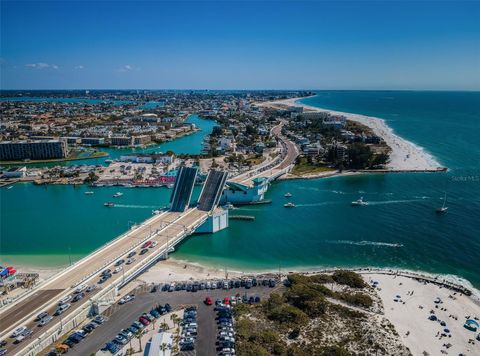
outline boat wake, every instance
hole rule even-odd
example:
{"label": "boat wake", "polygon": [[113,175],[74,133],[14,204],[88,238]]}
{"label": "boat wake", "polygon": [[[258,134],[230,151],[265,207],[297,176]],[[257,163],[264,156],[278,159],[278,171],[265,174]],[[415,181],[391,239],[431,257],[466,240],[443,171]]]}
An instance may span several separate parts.
{"label": "boat wake", "polygon": [[342,203],[340,202],[330,202],[326,201],[328,202],[313,203],[309,204],[296,204],[296,207],[314,207],[320,206],[333,205]]}
{"label": "boat wake", "polygon": [[381,205],[394,204],[407,203],[420,201],[420,199],[411,199],[409,200],[395,200],[377,201],[370,201],[369,200],[368,205]]}
{"label": "boat wake", "polygon": [[370,246],[387,247],[398,248],[403,247],[403,244],[399,243],[378,242],[376,241],[364,241],[366,240],[360,241],[340,240],[336,240],[332,241],[326,241],[327,243],[336,244],[342,244],[360,246]]}
{"label": "boat wake", "polygon": [[139,205],[135,205],[119,204],[115,204],[114,208],[115,207],[124,208],[143,209],[159,209],[159,207],[157,206],[153,206]]}

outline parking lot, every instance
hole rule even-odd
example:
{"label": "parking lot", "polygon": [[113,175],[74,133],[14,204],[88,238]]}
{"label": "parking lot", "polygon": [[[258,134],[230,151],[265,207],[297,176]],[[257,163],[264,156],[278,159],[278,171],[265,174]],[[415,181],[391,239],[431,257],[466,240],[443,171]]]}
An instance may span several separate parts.
{"label": "parking lot", "polygon": [[[106,343],[114,339],[121,329],[126,328],[139,318],[143,313],[148,312],[154,307],[160,304],[170,304],[174,310],[182,309],[188,306],[197,306],[198,335],[195,344],[195,350],[182,352],[183,355],[216,355],[218,330],[214,305],[206,305],[204,302],[207,296],[214,300],[239,295],[259,297],[262,301],[269,293],[282,287],[277,285],[273,288],[266,286],[258,286],[247,289],[243,288],[221,289],[205,289],[194,292],[183,290],[169,292],[162,290],[162,286],[155,288],[156,292],[150,292],[151,288],[146,288],[142,291],[135,292],[135,300],[122,305],[115,304],[103,314],[108,315],[108,320],[102,325],[89,334],[83,341],[75,345],[67,354],[72,355],[88,355],[97,351],[104,347]],[[155,326],[158,332],[159,322]]]}

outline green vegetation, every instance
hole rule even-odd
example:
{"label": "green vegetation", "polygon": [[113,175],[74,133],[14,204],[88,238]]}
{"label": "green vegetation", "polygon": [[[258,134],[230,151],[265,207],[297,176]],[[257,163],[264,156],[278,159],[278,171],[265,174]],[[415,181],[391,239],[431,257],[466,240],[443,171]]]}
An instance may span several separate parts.
{"label": "green vegetation", "polygon": [[[338,299],[353,305],[366,308],[372,306],[373,302],[370,296],[361,292],[334,291],[326,286],[335,283],[360,290],[366,286],[360,275],[349,271],[340,270],[332,274],[321,274],[310,276],[298,274],[289,274],[287,278],[287,289],[282,293],[273,293],[259,305],[238,304],[235,308],[237,343],[237,355],[256,355],[308,356],[312,355],[339,356],[348,356],[356,354],[350,350],[353,344],[355,351],[359,345],[365,342],[361,323],[367,322],[367,314],[339,304],[329,302],[328,298]],[[332,329],[339,320],[340,329]],[[363,350],[371,349],[371,345],[365,344]],[[341,337],[336,334],[342,333]]]}
{"label": "green vegetation", "polygon": [[346,285],[352,288],[363,288],[367,286],[360,275],[354,272],[345,270],[338,270],[333,273],[332,278],[335,282],[339,284]]}
{"label": "green vegetation", "polygon": [[332,172],[336,169],[328,167],[323,164],[319,163],[313,163],[313,161],[306,157],[298,157],[294,167],[291,174],[299,176],[310,174],[320,173],[325,172]]}

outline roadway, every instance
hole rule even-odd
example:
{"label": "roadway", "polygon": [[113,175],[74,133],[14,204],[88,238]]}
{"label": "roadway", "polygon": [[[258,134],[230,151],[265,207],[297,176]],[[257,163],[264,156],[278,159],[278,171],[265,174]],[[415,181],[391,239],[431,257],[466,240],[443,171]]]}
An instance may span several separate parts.
{"label": "roadway", "polygon": [[[121,284],[125,276],[139,268],[154,252],[160,256],[162,251],[167,251],[172,245],[172,240],[189,233],[191,228],[202,222],[208,217],[208,213],[194,208],[183,213],[165,212],[153,217],[140,226],[110,243],[93,254],[78,262],[74,267],[56,276],[42,285],[31,295],[0,314],[0,327],[2,338],[10,343],[6,347],[10,353],[23,348],[27,341],[17,345],[11,343],[12,339],[7,339],[13,330],[20,325],[25,325],[34,331],[30,338],[37,337],[57,325],[60,319],[65,318],[79,311],[93,297],[109,286]],[[74,291],[73,284],[96,284],[99,280],[99,273],[108,268],[113,271],[115,262],[121,258],[126,259],[126,255],[132,251],[136,251],[135,260],[131,265],[122,264],[123,270],[113,276],[103,284],[97,284],[98,288],[86,295],[86,297],[75,303],[60,317],[55,317],[46,327],[38,328],[34,319],[40,312],[47,311],[52,315],[56,309],[58,300]],[[158,242],[156,246],[148,249],[148,253],[140,255],[141,246],[144,242],[149,240]]]}
{"label": "roadway", "polygon": [[231,179],[231,181],[247,185],[251,185],[252,180],[255,178],[274,176],[281,171],[294,163],[299,154],[297,146],[290,140],[281,133],[284,123],[284,122],[272,128],[271,134],[275,136],[280,140],[282,147],[281,155],[284,155],[280,162],[276,163],[269,162],[268,164],[262,164],[260,165],[252,171],[243,173]]}

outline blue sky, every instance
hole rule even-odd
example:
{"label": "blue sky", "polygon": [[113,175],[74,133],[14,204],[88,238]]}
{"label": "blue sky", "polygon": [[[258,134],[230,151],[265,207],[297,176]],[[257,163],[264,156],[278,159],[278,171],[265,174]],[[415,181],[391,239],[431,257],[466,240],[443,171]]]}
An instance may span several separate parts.
{"label": "blue sky", "polygon": [[480,2],[474,1],[339,1],[184,1],[47,1],[1,0],[1,88],[9,89],[139,88],[277,89],[398,89],[480,90]]}

